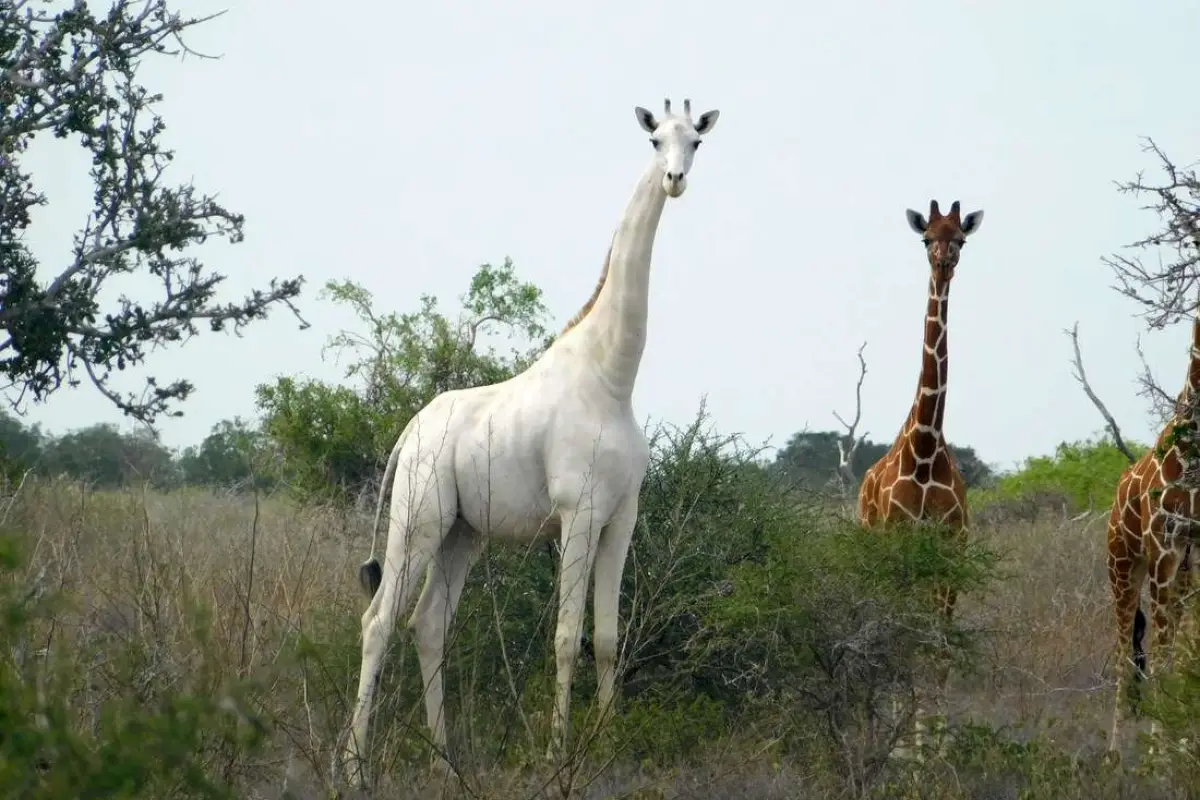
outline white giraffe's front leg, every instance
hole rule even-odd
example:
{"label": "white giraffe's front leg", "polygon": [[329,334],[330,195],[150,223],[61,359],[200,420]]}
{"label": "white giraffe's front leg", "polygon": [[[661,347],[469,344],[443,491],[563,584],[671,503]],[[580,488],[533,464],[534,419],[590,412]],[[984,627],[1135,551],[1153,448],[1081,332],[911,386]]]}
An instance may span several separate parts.
{"label": "white giraffe's front leg", "polygon": [[547,757],[553,760],[561,756],[568,740],[570,703],[573,676],[580,648],[588,582],[592,569],[600,527],[591,507],[585,507],[562,513],[562,549],[559,579],[559,602],[555,641],[555,650],[557,673],[555,708],[552,723],[551,739]]}
{"label": "white giraffe's front leg", "polygon": [[632,492],[602,532],[598,541],[594,567],[593,611],[594,621],[594,652],[597,670],[599,715],[597,726],[604,725],[614,706],[619,624],[619,601],[623,572],[636,523],[638,511],[638,493]]}

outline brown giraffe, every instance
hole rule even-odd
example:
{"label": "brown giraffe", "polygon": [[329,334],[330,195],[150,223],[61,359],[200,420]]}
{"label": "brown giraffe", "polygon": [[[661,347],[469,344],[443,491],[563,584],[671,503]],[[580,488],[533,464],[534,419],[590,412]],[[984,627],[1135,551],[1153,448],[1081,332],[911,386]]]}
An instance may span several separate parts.
{"label": "brown giraffe", "polygon": [[949,214],[941,215],[937,201],[931,200],[929,219],[911,209],[905,211],[910,227],[923,237],[931,269],[927,309],[925,317],[922,365],[915,401],[900,433],[890,450],[865,472],[859,494],[859,519],[865,527],[879,527],[895,521],[937,521],[965,531],[967,520],[965,482],[943,435],[948,363],[947,338],[947,308],[950,283],[967,237],[977,231],[984,215],[981,209],[960,218],[960,202],[954,201]]}
{"label": "brown giraffe", "polygon": [[1168,664],[1183,608],[1179,600],[1185,596],[1192,583],[1192,522],[1200,520],[1200,493],[1177,484],[1186,473],[1194,486],[1196,461],[1185,453],[1198,443],[1194,404],[1200,399],[1200,312],[1194,322],[1188,369],[1184,386],[1176,401],[1174,414],[1150,449],[1124,471],[1118,484],[1108,523],[1107,561],[1118,631],[1116,704],[1109,745],[1110,751],[1117,748],[1123,693],[1131,676],[1134,685],[1147,673],[1148,657],[1142,646],[1148,619],[1139,606],[1143,582],[1149,577],[1150,615],[1154,627],[1153,652]]}
{"label": "brown giraffe", "polygon": [[[943,434],[943,426],[948,379],[947,312],[949,287],[967,237],[978,230],[983,217],[982,209],[960,217],[960,201],[954,201],[948,214],[942,215],[936,200],[931,200],[928,221],[918,211],[906,210],[909,226],[923,238],[931,270],[925,319],[922,364],[916,396],[909,414],[892,448],[865,472],[859,492],[859,515],[861,524],[869,528],[885,528],[896,522],[934,522],[948,525],[965,545],[968,520],[965,481]],[[947,618],[951,617],[955,600],[953,590],[938,590],[938,601]],[[936,674],[938,701],[949,674],[946,668]],[[917,732],[919,741],[921,726],[918,719]]]}

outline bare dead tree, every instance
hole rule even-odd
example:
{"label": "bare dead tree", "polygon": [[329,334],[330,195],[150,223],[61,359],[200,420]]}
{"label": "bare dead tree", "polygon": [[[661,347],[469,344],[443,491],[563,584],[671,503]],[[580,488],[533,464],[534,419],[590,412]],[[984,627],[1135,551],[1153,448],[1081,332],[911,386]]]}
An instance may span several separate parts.
{"label": "bare dead tree", "polygon": [[1176,414],[1177,398],[1166,391],[1153,373],[1141,345],[1141,336],[1136,339],[1135,347],[1141,366],[1137,379],[1139,387],[1137,394],[1148,402],[1150,413],[1160,427],[1164,425]]}
{"label": "bare dead tree", "polygon": [[[1165,177],[1158,182],[1147,182],[1140,172],[1134,181],[1117,184],[1119,192],[1150,197],[1143,209],[1153,211],[1159,219],[1158,227],[1148,236],[1127,246],[1132,250],[1153,252],[1153,258],[1144,259],[1138,255],[1114,255],[1103,259],[1116,273],[1118,291],[1139,304],[1150,328],[1161,329],[1182,318],[1193,319],[1198,312],[1200,293],[1200,181],[1194,167],[1178,167],[1152,139],[1146,139],[1144,150],[1157,158]],[[1185,404],[1183,393],[1177,397],[1164,390],[1154,378],[1138,342],[1138,351],[1143,367],[1139,380],[1141,387],[1139,394],[1148,399],[1158,417],[1182,421],[1171,430],[1171,442],[1188,454],[1190,464],[1200,464],[1200,415],[1197,411],[1197,397],[1190,397]],[[1177,484],[1188,489],[1200,488],[1200,474],[1193,468],[1186,468]]]}
{"label": "bare dead tree", "polygon": [[1141,208],[1154,212],[1161,219],[1158,229],[1145,238],[1128,245],[1127,249],[1155,252],[1154,265],[1147,265],[1140,256],[1112,255],[1102,260],[1116,272],[1118,291],[1137,302],[1150,327],[1160,329],[1184,317],[1191,317],[1196,311],[1200,288],[1200,181],[1193,167],[1179,167],[1148,137],[1143,151],[1153,153],[1165,174],[1165,181],[1148,183],[1140,172],[1134,181],[1117,184],[1119,192],[1136,196],[1149,195],[1149,202]]}
{"label": "bare dead tree", "polygon": [[867,372],[867,365],[863,353],[867,344],[865,340],[857,352],[860,370],[855,389],[855,411],[852,421],[848,423],[835,409],[832,414],[845,429],[845,433],[839,436],[837,443],[839,458],[837,477],[840,488],[844,496],[848,497],[851,490],[858,481],[853,469],[853,460],[858,448],[866,438],[868,432],[858,433],[858,427],[861,421],[862,407],[862,388]]}
{"label": "bare dead tree", "polygon": [[1113,416],[1091,386],[1086,375],[1082,358],[1078,335],[1078,320],[1072,328],[1063,332],[1071,339],[1073,349],[1072,368],[1072,375],[1081,386],[1084,392],[1105,420],[1106,427],[1113,439],[1114,444],[1131,463],[1136,461],[1136,457],[1128,446],[1123,438],[1119,427]]}

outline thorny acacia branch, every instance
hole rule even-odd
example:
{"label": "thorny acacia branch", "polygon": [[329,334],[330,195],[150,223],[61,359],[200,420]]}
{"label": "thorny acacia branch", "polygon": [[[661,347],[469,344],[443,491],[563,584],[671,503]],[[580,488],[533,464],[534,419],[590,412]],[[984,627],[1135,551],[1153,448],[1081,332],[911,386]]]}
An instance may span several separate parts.
{"label": "thorny acacia branch", "polygon": [[1119,192],[1150,197],[1143,209],[1153,211],[1160,219],[1159,229],[1146,237],[1129,245],[1129,249],[1155,252],[1154,264],[1148,265],[1138,256],[1113,255],[1103,259],[1116,273],[1118,292],[1138,302],[1151,328],[1162,328],[1183,316],[1190,316],[1195,312],[1200,281],[1200,182],[1194,169],[1177,167],[1152,139],[1146,138],[1144,151],[1153,153],[1165,174],[1165,179],[1157,183],[1148,183],[1140,172],[1134,181],[1117,184]]}
{"label": "thorny acacia branch", "polygon": [[836,410],[832,412],[837,421],[847,430],[837,440],[839,463],[837,472],[839,484],[843,494],[847,494],[857,481],[853,468],[853,460],[858,448],[866,438],[867,432],[858,435],[858,427],[861,421],[862,409],[862,389],[867,372],[867,364],[863,354],[868,342],[864,342],[857,351],[860,370],[855,389],[855,409],[853,420],[848,424]]}
{"label": "thorny acacia branch", "polygon": [[1111,413],[1090,385],[1083,364],[1078,334],[1078,321],[1071,328],[1063,331],[1071,340],[1073,349],[1072,368],[1073,377],[1081,386],[1084,392],[1105,420],[1106,427],[1112,436],[1114,444],[1117,448],[1131,463],[1136,461],[1136,457],[1123,439],[1120,429]]}
{"label": "thorny acacia branch", "polygon": [[[14,408],[22,405],[27,395],[42,401],[65,383],[77,386],[81,370],[103,395],[129,416],[150,424],[158,415],[179,416],[173,406],[191,393],[193,386],[184,379],[161,385],[150,376],[141,395],[119,393],[109,384],[113,373],[144,362],[147,352],[195,337],[200,322],[215,332],[230,326],[238,334],[248,322],[266,317],[271,306],[282,303],[307,327],[291,301],[299,294],[303,277],[276,281],[237,302],[218,302],[217,291],[225,276],[208,270],[186,251],[214,237],[234,243],[242,241],[244,219],[188,183],[170,188],[162,179],[174,154],[158,142],[165,125],[152,108],[162,99],[136,82],[136,69],[146,55],[196,54],[181,42],[184,32],[212,18],[186,18],[168,9],[166,0],[116,0],[105,14],[97,15],[84,0],[53,12],[43,0],[18,0],[0,6],[0,387],[15,390]],[[92,158],[93,207],[76,236],[69,258],[55,265],[40,264],[23,242],[34,209],[47,203],[20,162],[35,137],[45,132],[80,144]],[[150,277],[158,284],[154,301],[144,303],[122,296],[102,307],[100,295],[112,280],[127,273]]]}
{"label": "thorny acacia branch", "polygon": [[1168,393],[1154,375],[1143,350],[1141,346],[1141,336],[1134,343],[1141,367],[1137,380],[1139,387],[1137,394],[1148,402],[1151,414],[1157,421],[1158,425],[1164,425],[1175,415],[1178,398]]}

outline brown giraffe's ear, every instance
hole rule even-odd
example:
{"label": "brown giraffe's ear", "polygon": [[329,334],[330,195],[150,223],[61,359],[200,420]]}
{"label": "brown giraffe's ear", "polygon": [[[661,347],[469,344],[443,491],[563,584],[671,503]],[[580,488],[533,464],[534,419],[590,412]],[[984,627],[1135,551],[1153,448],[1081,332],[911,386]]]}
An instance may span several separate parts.
{"label": "brown giraffe's ear", "polygon": [[928,227],[928,223],[922,214],[912,209],[906,209],[906,218],[911,229],[917,233],[923,235]]}
{"label": "brown giraffe's ear", "polygon": [[984,213],[982,209],[967,214],[962,220],[961,229],[964,235],[971,235],[979,229],[983,218]]}

